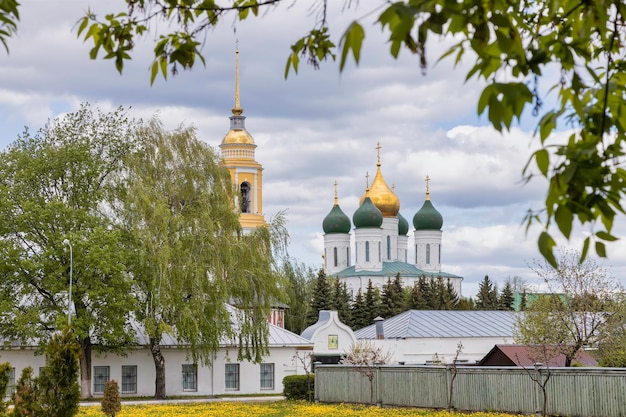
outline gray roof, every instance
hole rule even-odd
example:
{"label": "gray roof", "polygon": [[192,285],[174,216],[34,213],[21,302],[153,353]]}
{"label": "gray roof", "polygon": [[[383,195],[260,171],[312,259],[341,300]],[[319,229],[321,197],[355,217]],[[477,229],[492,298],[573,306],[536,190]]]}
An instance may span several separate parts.
{"label": "gray roof", "polygon": [[319,310],[319,317],[317,322],[311,325],[304,330],[301,334],[302,337],[311,340],[316,330],[324,325],[331,319],[331,315],[329,310]]}
{"label": "gray roof", "polygon": [[[410,310],[383,321],[385,339],[406,338],[436,338],[459,337],[513,337],[513,328],[519,313],[508,311],[475,311],[453,310]],[[354,332],[357,339],[373,339],[377,337],[374,324]]]}
{"label": "gray roof", "polygon": [[347,268],[335,274],[338,278],[342,278],[356,276],[387,276],[393,278],[399,273],[401,276],[408,277],[418,277],[422,276],[429,277],[456,278],[462,278],[456,275],[444,272],[426,272],[416,267],[415,265],[398,261],[392,262],[382,262],[383,266],[381,271],[362,270],[357,272],[354,265]]}

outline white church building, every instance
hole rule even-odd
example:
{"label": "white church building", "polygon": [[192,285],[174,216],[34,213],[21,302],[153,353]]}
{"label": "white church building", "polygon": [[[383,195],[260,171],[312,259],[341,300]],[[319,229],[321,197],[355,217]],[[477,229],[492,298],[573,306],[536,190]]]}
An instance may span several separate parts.
{"label": "white church building", "polygon": [[[324,267],[326,275],[336,277],[347,285],[347,289],[354,297],[359,289],[364,293],[370,279],[374,287],[380,289],[389,279],[393,280],[399,273],[403,287],[412,287],[421,276],[432,279],[440,277],[445,281],[450,281],[457,295],[461,296],[461,277],[442,271],[441,266],[443,217],[434,207],[431,201],[427,176],[426,198],[421,208],[413,217],[412,222],[414,226],[412,256],[409,256],[409,223],[400,213],[400,201],[396,194],[388,187],[381,172],[380,145],[378,145],[378,158],[376,175],[371,185],[368,185],[351,220],[340,208],[336,188],[333,207],[323,221],[322,225],[324,233]],[[350,235],[354,223],[354,237]]]}

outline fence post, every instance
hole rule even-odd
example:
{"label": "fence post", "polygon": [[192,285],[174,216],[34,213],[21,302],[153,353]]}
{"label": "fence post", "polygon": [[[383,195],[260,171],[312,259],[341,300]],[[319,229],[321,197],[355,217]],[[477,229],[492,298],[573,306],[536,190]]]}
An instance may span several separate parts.
{"label": "fence post", "polygon": [[382,399],[381,397],[382,395],[380,387],[380,371],[381,365],[377,365],[376,367],[375,382],[375,387],[376,403],[378,407],[381,407],[382,403]]}

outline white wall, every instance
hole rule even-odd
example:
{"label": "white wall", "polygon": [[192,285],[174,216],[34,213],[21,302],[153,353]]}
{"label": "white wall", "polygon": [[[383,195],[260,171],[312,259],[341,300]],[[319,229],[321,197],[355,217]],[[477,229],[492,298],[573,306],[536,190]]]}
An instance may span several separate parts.
{"label": "white wall", "polygon": [[[205,366],[198,364],[197,391],[183,391],[182,376],[182,365],[193,363],[185,350],[174,348],[163,348],[162,352],[165,359],[166,379],[166,396],[202,395],[271,393],[281,394],[283,390],[282,380],[286,375],[305,374],[302,365],[295,357],[297,351],[302,356],[312,350],[298,351],[296,347],[271,347],[269,356],[263,359],[263,363],[274,363],[274,389],[260,389],[260,365],[244,361],[237,362],[237,348],[222,348],[217,354],[213,366]],[[117,380],[121,390],[123,365],[137,365],[137,393],[122,395],[127,396],[153,396],[155,389],[155,366],[148,348],[139,348],[126,351],[126,356],[94,353],[92,357],[92,366],[108,366],[110,378]],[[39,376],[39,367],[45,366],[45,357],[41,355],[35,356],[33,349],[13,349],[9,350],[0,350],[0,362],[10,362],[15,369],[15,379],[19,379],[23,369],[28,366],[33,367],[35,376]],[[227,391],[225,387],[225,364],[227,363],[240,363],[239,390]]]}

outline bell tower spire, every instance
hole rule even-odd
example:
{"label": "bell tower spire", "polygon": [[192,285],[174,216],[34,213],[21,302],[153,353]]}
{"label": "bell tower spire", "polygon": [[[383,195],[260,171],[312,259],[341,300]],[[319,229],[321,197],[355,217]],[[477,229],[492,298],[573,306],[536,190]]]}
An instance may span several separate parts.
{"label": "bell tower spire", "polygon": [[259,226],[267,226],[262,210],[262,175],[263,167],[255,159],[255,150],[257,146],[249,132],[245,128],[245,117],[240,102],[239,52],[237,40],[235,55],[235,101],[230,118],[230,129],[223,139],[220,147],[224,166],[229,170],[235,189],[235,209],[240,212],[240,222],[244,232],[249,231]]}

